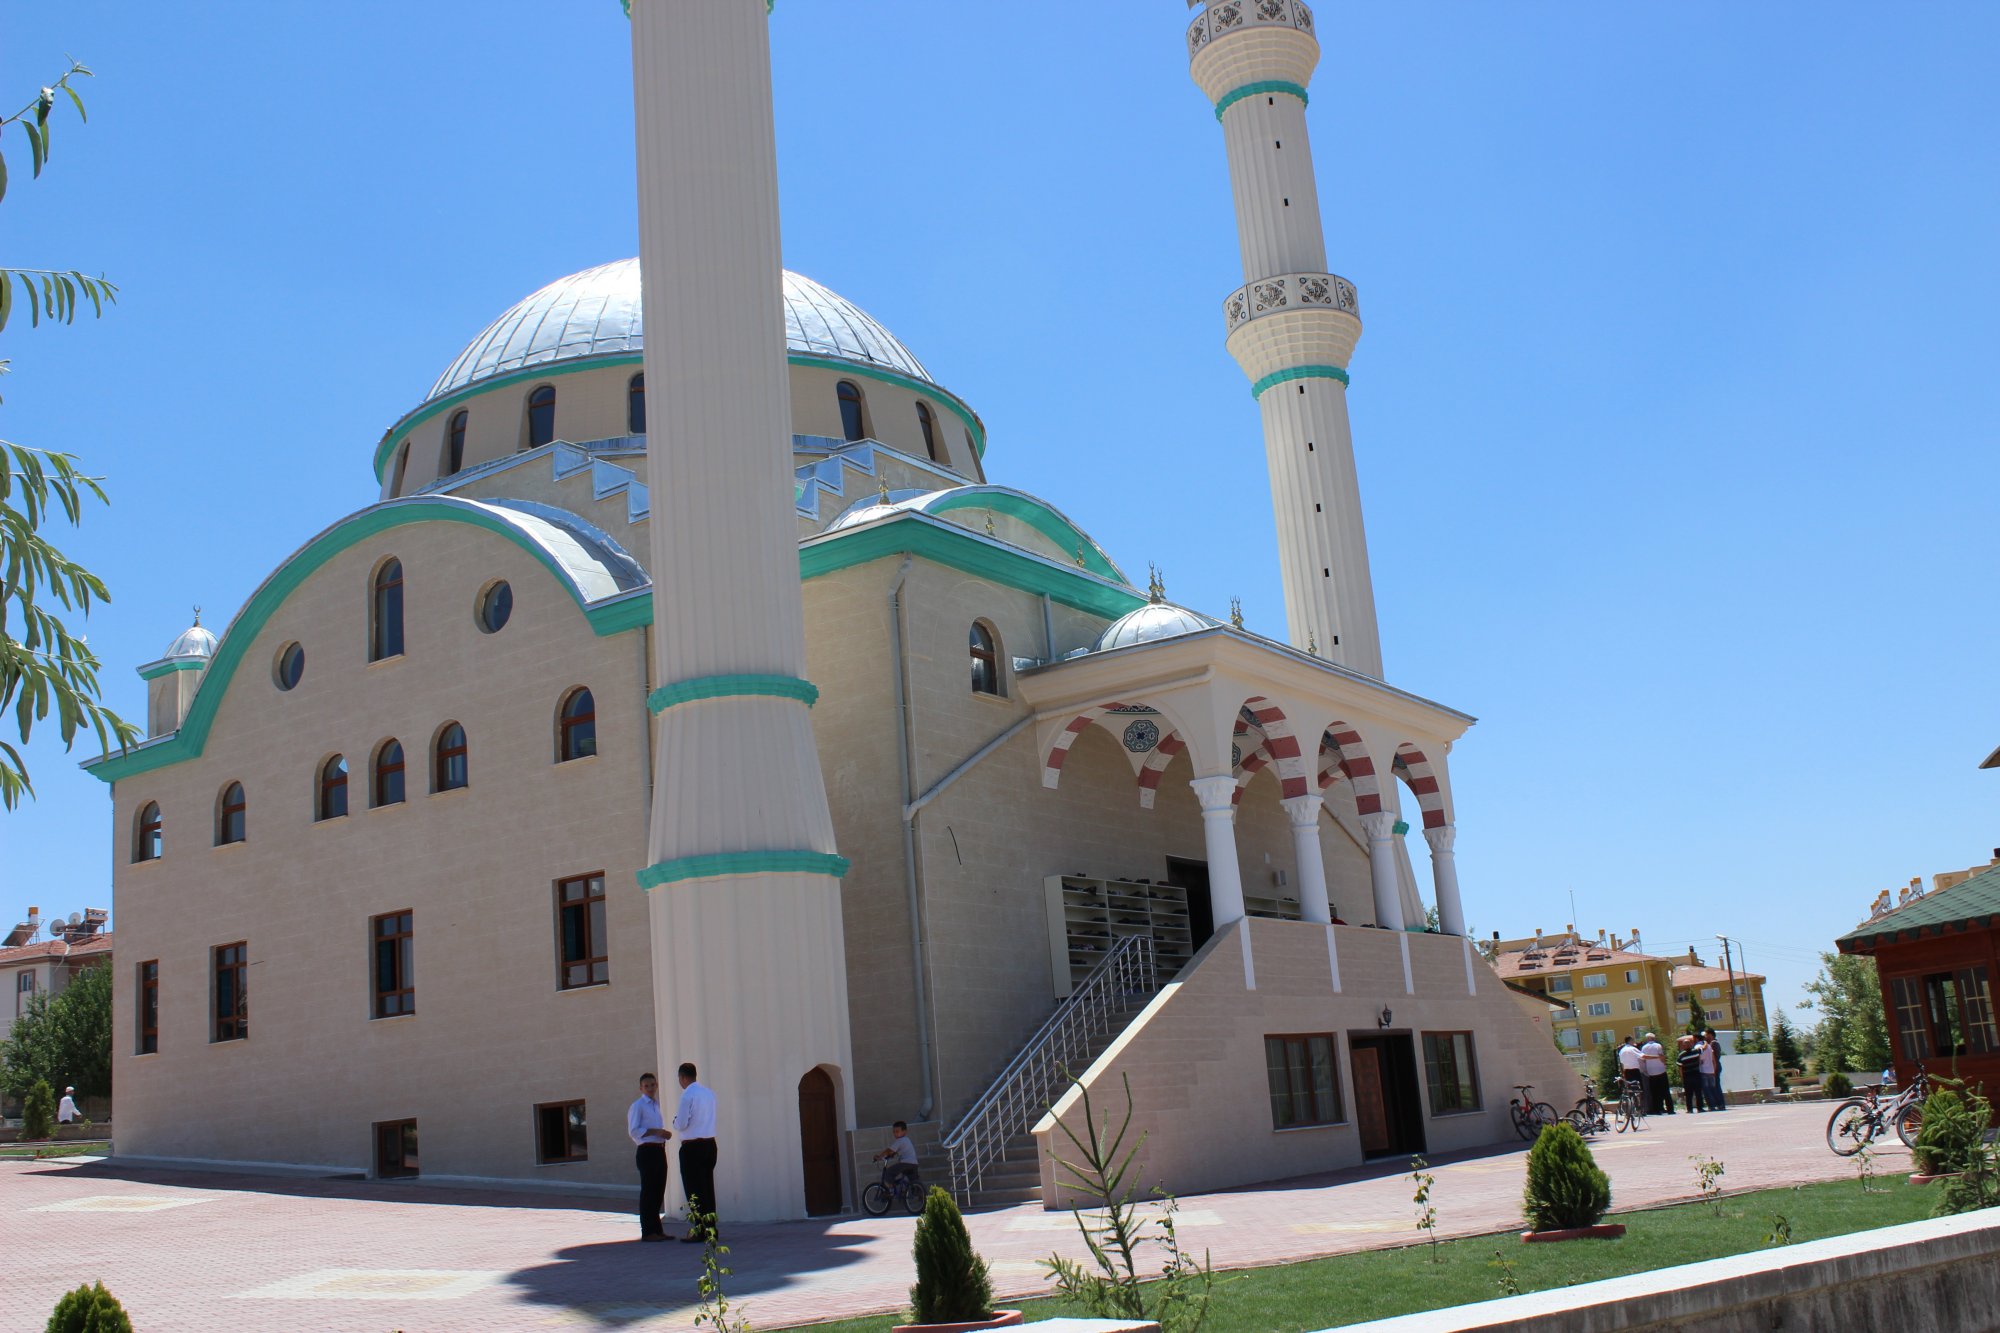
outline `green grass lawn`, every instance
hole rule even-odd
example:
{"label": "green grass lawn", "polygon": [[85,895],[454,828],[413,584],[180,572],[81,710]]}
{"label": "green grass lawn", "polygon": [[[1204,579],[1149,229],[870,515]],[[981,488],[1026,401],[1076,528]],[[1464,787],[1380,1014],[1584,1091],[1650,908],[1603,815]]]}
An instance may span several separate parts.
{"label": "green grass lawn", "polygon": [[0,1144],[0,1159],[31,1159],[100,1153],[109,1148],[110,1140],[67,1140],[62,1142],[38,1141],[24,1144],[18,1143]]}
{"label": "green grass lawn", "polygon": [[[1926,1218],[1938,1196],[1934,1188],[1916,1187],[1893,1175],[1865,1194],[1859,1181],[1836,1181],[1727,1196],[1715,1204],[1694,1203],[1611,1215],[1629,1228],[1624,1239],[1523,1245],[1514,1232],[1442,1242],[1432,1251],[1424,1245],[1351,1254],[1223,1275],[1204,1333],[1296,1333],[1496,1298],[1503,1295],[1501,1260],[1508,1262],[1520,1292],[1539,1291],[1767,1248],[1778,1216],[1785,1218],[1794,1244]],[[818,1333],[886,1333],[901,1317],[879,1316],[808,1326]],[[1023,1303],[1028,1322],[1076,1313],[1043,1299]]]}

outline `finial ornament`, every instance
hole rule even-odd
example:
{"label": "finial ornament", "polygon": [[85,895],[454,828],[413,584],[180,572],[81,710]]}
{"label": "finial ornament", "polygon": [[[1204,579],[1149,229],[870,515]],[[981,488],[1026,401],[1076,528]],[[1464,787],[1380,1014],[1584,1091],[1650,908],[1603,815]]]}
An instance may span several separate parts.
{"label": "finial ornament", "polygon": [[1241,606],[1240,597],[1232,597],[1230,603],[1230,621],[1233,627],[1239,630],[1244,629],[1244,619]]}
{"label": "finial ornament", "polygon": [[1317,657],[1319,655],[1316,640],[1316,635],[1309,629],[1307,650],[1309,654]]}
{"label": "finial ornament", "polygon": [[1076,550],[1074,558],[1076,565],[1080,568],[1086,567],[1086,561],[1083,547],[1080,543]]}
{"label": "finial ornament", "polygon": [[886,506],[890,503],[890,491],[885,477],[878,477],[879,497],[879,503]]}
{"label": "finial ornament", "polygon": [[1148,601],[1152,604],[1162,604],[1165,599],[1165,591],[1163,573],[1159,567],[1149,562]]}
{"label": "finial ornament", "polygon": [[200,627],[201,623],[201,608],[198,604],[193,607],[194,615],[194,627]]}
{"label": "finial ornament", "polygon": [[984,525],[986,534],[990,536],[995,534],[995,526],[993,518],[990,512],[986,516]]}

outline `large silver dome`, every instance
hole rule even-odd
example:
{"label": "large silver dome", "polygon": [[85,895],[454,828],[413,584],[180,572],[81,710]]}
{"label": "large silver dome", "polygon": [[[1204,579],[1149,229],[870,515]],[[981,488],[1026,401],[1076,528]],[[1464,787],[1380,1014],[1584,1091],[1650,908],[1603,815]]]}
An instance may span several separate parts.
{"label": "large silver dome", "polygon": [[[474,338],[431,388],[428,399],[435,399],[489,378],[550,363],[639,351],[644,347],[639,260],[627,259],[594,267],[551,283],[509,309]],[[866,312],[818,283],[788,270],[783,276],[783,301],[788,351],[793,354],[832,357],[875,366],[929,382],[929,373],[899,340]]]}

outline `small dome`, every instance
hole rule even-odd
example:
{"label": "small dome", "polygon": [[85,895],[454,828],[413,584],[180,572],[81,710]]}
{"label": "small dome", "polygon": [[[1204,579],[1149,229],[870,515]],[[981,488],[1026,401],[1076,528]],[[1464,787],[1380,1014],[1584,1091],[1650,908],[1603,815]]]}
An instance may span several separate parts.
{"label": "small dome", "polygon": [[213,657],[218,643],[217,637],[207,629],[201,626],[197,617],[195,624],[180,634],[168,647],[162,655],[163,659],[199,657]]}
{"label": "small dome", "polygon": [[[639,260],[627,259],[595,267],[553,282],[513,306],[474,338],[432,386],[427,402],[482,381],[527,368],[606,355],[637,353],[643,349],[643,319]],[[897,338],[859,307],[810,279],[788,271],[783,274],[783,300],[787,346],[790,354],[829,357],[876,366],[930,383],[929,373]]]}
{"label": "small dome", "polygon": [[1181,607],[1162,602],[1150,603],[1124,615],[1104,628],[1089,651],[1098,652],[1199,632],[1216,626],[1218,622]]}
{"label": "small dome", "polygon": [[829,533],[839,531],[899,512],[921,510],[923,503],[945,492],[911,489],[899,489],[858,501],[840,514],[824,530]]}

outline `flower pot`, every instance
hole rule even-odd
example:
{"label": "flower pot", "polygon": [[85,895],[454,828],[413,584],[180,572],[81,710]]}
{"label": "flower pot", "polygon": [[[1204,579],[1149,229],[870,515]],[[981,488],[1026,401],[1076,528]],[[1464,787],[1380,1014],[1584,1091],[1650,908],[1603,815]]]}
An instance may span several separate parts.
{"label": "flower pot", "polygon": [[894,1326],[890,1333],[972,1333],[972,1331],[1017,1326],[1022,1324],[1022,1312],[1017,1310],[996,1310],[992,1318],[982,1321],[935,1324],[911,1324]]}
{"label": "flower pot", "polygon": [[1526,1231],[1520,1234],[1523,1243],[1554,1242],[1578,1239],[1611,1238],[1622,1237],[1626,1231],[1625,1224],[1603,1224],[1586,1227],[1543,1231]]}
{"label": "flower pot", "polygon": [[1909,1175],[1909,1182],[1915,1185],[1926,1185],[1934,1181],[1955,1178],[1963,1173],[1959,1172],[1945,1172],[1933,1174],[1927,1174],[1919,1172]]}

